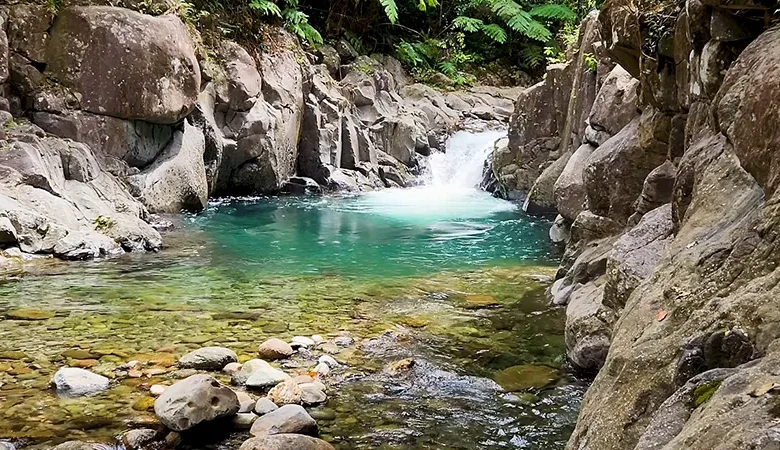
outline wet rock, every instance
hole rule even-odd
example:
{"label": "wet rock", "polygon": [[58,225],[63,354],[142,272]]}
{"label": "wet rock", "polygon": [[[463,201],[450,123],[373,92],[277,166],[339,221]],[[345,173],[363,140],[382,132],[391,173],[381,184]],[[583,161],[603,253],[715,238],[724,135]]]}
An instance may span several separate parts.
{"label": "wet rock", "polygon": [[318,429],[316,421],[306,412],[304,408],[298,405],[284,405],[278,409],[263,416],[253,423],[250,433],[254,436],[263,436],[290,433],[312,435],[316,435]]}
{"label": "wet rock", "polygon": [[280,408],[272,401],[267,398],[261,398],[257,400],[254,409],[254,413],[259,416],[263,416]]}
{"label": "wet rock", "polygon": [[325,441],[307,436],[296,434],[279,434],[270,436],[252,438],[244,442],[241,446],[239,450],[334,450],[334,447]]}
{"label": "wet rock", "polygon": [[247,368],[248,362],[244,364],[244,368],[236,375],[246,371],[244,369],[251,370],[251,373],[245,383],[248,388],[264,389],[275,385],[281,382],[289,380],[290,376],[280,370],[273,367],[265,361],[259,360],[250,360],[253,361],[262,361],[260,362],[252,362],[251,367]]}
{"label": "wet rock", "polygon": [[273,338],[264,342],[259,346],[258,353],[261,359],[272,360],[284,359],[290,357],[294,352],[290,345],[280,339]]}
{"label": "wet rock", "polygon": [[318,363],[313,370],[316,373],[320,376],[326,376],[330,373],[331,369],[329,365],[325,363]]}
{"label": "wet rock", "polygon": [[14,320],[21,320],[32,321],[45,320],[55,317],[55,312],[31,308],[21,308],[19,309],[12,309],[8,311],[5,315],[7,319]]}
{"label": "wet rock", "polygon": [[559,214],[554,221],[549,231],[549,237],[552,242],[556,244],[565,244],[569,240],[570,234],[570,224],[564,217]]}
{"label": "wet rock", "polygon": [[236,362],[232,362],[225,365],[222,369],[223,372],[229,375],[232,375],[240,371],[243,366],[242,364]]}
{"label": "wet rock", "polygon": [[557,381],[560,377],[558,369],[547,366],[529,364],[510,367],[497,373],[495,377],[496,382],[507,392],[512,392],[521,391],[529,389],[537,389],[545,387]]}
{"label": "wet rock", "polygon": [[232,423],[233,427],[237,429],[242,430],[250,429],[255,421],[258,419],[258,416],[253,413],[249,412],[245,412],[243,413],[239,413],[233,416]]}
{"label": "wet rock", "polygon": [[589,144],[583,144],[576,150],[568,160],[560,175],[554,183],[553,191],[555,204],[560,215],[572,223],[582,211],[585,210],[586,196],[586,190],[583,176],[588,159],[595,150],[595,147]]}
{"label": "wet rock", "polygon": [[238,412],[241,413],[245,413],[253,411],[256,403],[256,400],[251,397],[248,393],[241,391],[234,391],[238,399],[240,406]]}
{"label": "wet rock", "polygon": [[307,348],[312,347],[317,344],[310,338],[303,336],[294,336],[291,341],[291,347],[302,347]]}
{"label": "wet rock", "polygon": [[326,341],[325,340],[321,335],[312,335],[311,337],[312,341],[313,341],[318,345]]}
{"label": "wet rock", "polygon": [[173,431],[166,435],[164,440],[166,444],[169,448],[175,448],[179,446],[182,442],[182,437],[180,433]]}
{"label": "wet rock", "polygon": [[228,364],[237,362],[237,356],[235,352],[229,349],[222,347],[202,347],[183,356],[179,359],[179,366],[183,368],[189,368],[203,370],[219,370],[223,368]]}
{"label": "wet rock", "polygon": [[300,404],[302,397],[302,391],[298,384],[291,380],[289,380],[278,384],[268,392],[268,398],[277,405],[296,404]]}
{"label": "wet rock", "polygon": [[311,417],[318,421],[322,420],[329,421],[335,420],[337,417],[336,411],[332,409],[328,408],[315,408],[310,411]]}
{"label": "wet rock", "polygon": [[[270,364],[263,360],[257,359],[251,359],[253,360],[246,361],[238,371],[233,373],[231,377],[231,383],[237,385],[245,385],[250,377],[251,376],[256,373],[261,373],[264,375],[257,375],[255,382],[262,383],[263,378],[283,378],[283,376],[276,372],[282,372],[277,369],[273,368]],[[289,379],[288,375],[285,379]]]}
{"label": "wet rock", "polygon": [[328,366],[332,368],[339,367],[341,364],[331,356],[329,355],[322,355],[318,360],[319,363],[323,363],[328,365]]}
{"label": "wet rock", "polygon": [[207,375],[194,375],[186,379],[178,382],[170,387],[155,401],[154,408],[156,414],[162,423],[172,430],[177,431],[185,431],[201,423],[236,414],[240,406],[236,394],[229,388],[222,385],[212,377]]}
{"label": "wet rock", "polygon": [[146,447],[150,444],[154,442],[159,438],[159,434],[157,430],[145,428],[140,429],[136,429],[128,431],[122,435],[121,440],[127,450],[140,450]]}
{"label": "wet rock", "polygon": [[95,444],[79,441],[74,440],[72,441],[68,441],[58,445],[52,447],[52,450],[95,450]]}
{"label": "wet rock", "polygon": [[93,395],[108,389],[110,379],[83,369],[77,368],[62,368],[57,371],[51,381],[51,383],[58,395],[65,397],[76,397]]}
{"label": "wet rock", "polygon": [[616,319],[614,311],[604,304],[604,287],[602,283],[589,282],[583,285],[577,285],[571,292],[566,312],[565,338],[567,346],[567,355],[569,360],[574,367],[587,373],[594,373],[603,366],[610,348],[612,327]]}
{"label": "wet rock", "polygon": [[301,391],[301,402],[305,405],[314,405],[326,402],[327,400],[327,395],[323,392],[322,387],[319,383],[303,383],[298,386]]}

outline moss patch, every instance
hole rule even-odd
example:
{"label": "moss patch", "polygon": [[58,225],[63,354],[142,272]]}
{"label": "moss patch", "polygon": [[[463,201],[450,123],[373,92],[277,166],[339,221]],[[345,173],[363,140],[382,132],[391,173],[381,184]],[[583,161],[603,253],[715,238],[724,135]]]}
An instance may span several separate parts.
{"label": "moss patch", "polygon": [[719,388],[722,383],[722,380],[715,380],[717,381],[712,381],[699,386],[694,390],[693,395],[693,403],[694,409],[709,401],[714,394]]}

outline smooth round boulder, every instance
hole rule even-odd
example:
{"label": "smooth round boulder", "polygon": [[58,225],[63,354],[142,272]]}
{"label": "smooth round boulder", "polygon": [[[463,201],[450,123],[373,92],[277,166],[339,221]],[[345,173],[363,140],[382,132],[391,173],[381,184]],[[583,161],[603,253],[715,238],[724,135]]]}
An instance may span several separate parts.
{"label": "smooth round boulder", "polygon": [[316,344],[313,339],[303,336],[294,336],[291,340],[291,346],[294,348],[301,348],[299,347],[307,348],[312,347]]}
{"label": "smooth round boulder", "polygon": [[278,338],[273,338],[264,342],[259,346],[258,353],[260,358],[268,360],[276,360],[288,358],[294,353],[294,351],[291,345]]}
{"label": "smooth round boulder", "polygon": [[77,397],[93,395],[106,390],[109,385],[109,379],[105,377],[81,368],[61,368],[55,374],[50,383],[54,388],[57,394],[64,397]]}
{"label": "smooth round boulder", "polygon": [[302,391],[297,383],[292,380],[288,380],[277,385],[269,391],[268,396],[269,399],[278,405],[295,404],[300,404],[302,397]]}
{"label": "smooth round boulder", "polygon": [[321,388],[322,387],[321,383],[316,383],[305,383],[298,386],[301,391],[301,402],[306,405],[314,405],[326,402],[327,400],[327,396]]}
{"label": "smooth round boulder", "polygon": [[246,385],[249,379],[254,375],[256,375],[252,382],[252,387],[261,388],[275,385],[290,378],[289,376],[280,370],[273,367],[266,361],[259,359],[253,359],[246,362],[242,365],[241,369],[231,375],[231,383],[237,385]]}
{"label": "smooth round boulder", "polygon": [[261,398],[257,400],[254,409],[254,413],[259,416],[263,416],[280,408],[272,401],[267,398]]}
{"label": "smooth round boulder", "polygon": [[244,442],[241,446],[239,450],[335,450],[332,445],[322,440],[299,434],[278,434],[269,436],[251,438]]}
{"label": "smooth round boulder", "polygon": [[198,374],[189,377],[170,386],[163,393],[154,403],[154,410],[161,423],[173,431],[184,431],[190,429],[199,424],[234,415],[238,412],[240,406],[239,401],[234,391],[220,383],[210,375]]}
{"label": "smooth round boulder", "polygon": [[278,409],[263,416],[256,420],[250,429],[250,433],[254,436],[262,436],[291,433],[312,435],[316,435],[318,431],[317,423],[306,411],[301,405],[284,405]]}
{"label": "smooth round boulder", "polygon": [[230,363],[236,363],[238,358],[235,352],[229,349],[222,347],[204,347],[193,351],[183,356],[179,360],[179,366],[183,368],[189,368],[203,370],[220,370]]}
{"label": "smooth round boulder", "polygon": [[157,430],[145,428],[140,429],[136,429],[128,431],[122,435],[121,440],[127,450],[141,450],[160,438],[160,434]]}
{"label": "smooth round boulder", "polygon": [[255,406],[256,402],[250,395],[245,392],[241,391],[234,391],[238,397],[240,407],[238,413],[245,413],[253,411]]}

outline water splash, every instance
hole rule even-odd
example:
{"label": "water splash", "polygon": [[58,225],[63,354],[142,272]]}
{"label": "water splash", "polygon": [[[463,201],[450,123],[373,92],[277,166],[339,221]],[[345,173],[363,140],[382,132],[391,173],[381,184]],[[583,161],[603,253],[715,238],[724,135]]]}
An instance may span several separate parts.
{"label": "water splash", "polygon": [[[423,177],[424,185],[407,189],[388,189],[367,193],[359,197],[353,205],[357,209],[364,212],[418,224],[433,224],[445,221],[459,221],[486,218],[498,213],[517,210],[516,205],[493,197],[477,188],[481,180],[484,162],[491,150],[495,141],[506,135],[506,130],[491,130],[480,132],[459,131],[448,139],[446,152],[431,154],[428,173]],[[460,225],[469,226],[461,221]]]}

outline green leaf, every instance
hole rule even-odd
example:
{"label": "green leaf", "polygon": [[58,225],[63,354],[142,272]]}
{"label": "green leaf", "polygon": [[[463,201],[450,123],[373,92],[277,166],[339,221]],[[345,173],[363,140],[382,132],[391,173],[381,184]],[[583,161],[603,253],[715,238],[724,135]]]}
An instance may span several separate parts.
{"label": "green leaf", "polygon": [[379,0],[382,6],[387,17],[391,23],[395,24],[398,19],[398,8],[395,0]]}
{"label": "green leaf", "polygon": [[251,0],[249,4],[250,8],[256,11],[262,16],[275,16],[279,18],[282,18],[282,13],[278,6],[274,3],[268,0]]}
{"label": "green leaf", "polygon": [[504,29],[498,25],[494,24],[487,25],[483,25],[482,30],[485,34],[495,41],[501,44],[506,43],[507,39],[507,35]]}
{"label": "green leaf", "polygon": [[461,29],[467,32],[476,32],[480,30],[484,25],[483,21],[479,19],[465,16],[458,16],[453,21],[453,26],[457,29]]}
{"label": "green leaf", "polygon": [[455,66],[452,62],[446,60],[439,62],[438,67],[439,71],[445,75],[450,78],[457,76],[457,70]]}
{"label": "green leaf", "polygon": [[565,5],[559,4],[546,4],[544,5],[539,5],[532,8],[529,12],[531,16],[544,19],[556,19],[564,21],[577,21],[577,16],[570,8]]}

